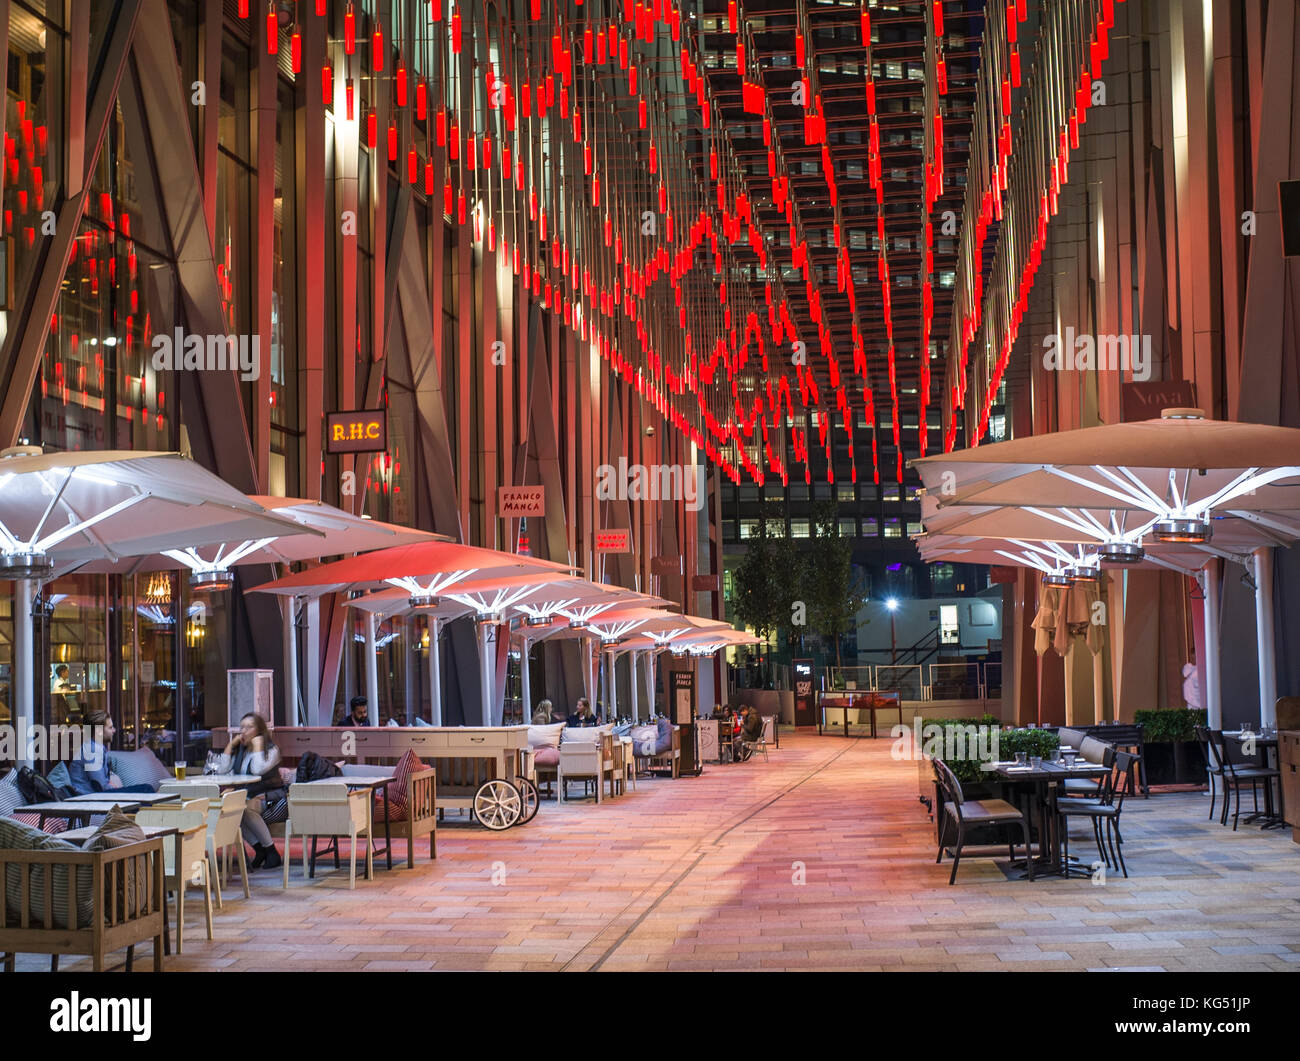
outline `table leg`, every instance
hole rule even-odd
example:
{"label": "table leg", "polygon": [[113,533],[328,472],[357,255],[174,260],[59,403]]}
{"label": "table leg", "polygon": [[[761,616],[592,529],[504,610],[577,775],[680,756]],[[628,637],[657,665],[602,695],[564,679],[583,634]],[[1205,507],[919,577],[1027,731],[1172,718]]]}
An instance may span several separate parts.
{"label": "table leg", "polygon": [[[386,866],[388,870],[392,870],[391,839],[391,824],[390,811],[387,792],[387,785],[383,785],[381,789],[385,814],[384,821],[386,848],[385,846]],[[407,842],[413,845],[415,837],[411,836]],[[371,813],[373,816],[373,798],[370,803],[372,809]]]}

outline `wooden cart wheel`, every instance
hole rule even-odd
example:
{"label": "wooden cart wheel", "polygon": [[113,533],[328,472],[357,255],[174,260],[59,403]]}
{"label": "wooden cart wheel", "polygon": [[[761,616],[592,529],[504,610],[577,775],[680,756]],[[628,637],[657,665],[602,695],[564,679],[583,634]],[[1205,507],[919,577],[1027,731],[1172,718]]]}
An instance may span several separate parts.
{"label": "wooden cart wheel", "polygon": [[519,790],[522,798],[523,811],[521,817],[516,824],[525,824],[531,821],[538,812],[540,803],[538,787],[529,779],[524,777],[517,777],[514,783]]}
{"label": "wooden cart wheel", "polygon": [[473,802],[473,813],[481,824],[493,831],[501,831],[507,829],[518,821],[522,815],[524,807],[523,800],[518,789],[509,782],[498,779],[486,781],[476,792]]}

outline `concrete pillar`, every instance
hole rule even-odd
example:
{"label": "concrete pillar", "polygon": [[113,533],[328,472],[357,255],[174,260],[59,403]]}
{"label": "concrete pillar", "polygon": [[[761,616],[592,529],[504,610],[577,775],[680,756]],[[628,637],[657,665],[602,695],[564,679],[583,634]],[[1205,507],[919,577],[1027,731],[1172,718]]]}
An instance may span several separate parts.
{"label": "concrete pillar", "polygon": [[18,738],[18,745],[14,750],[15,763],[19,766],[36,767],[30,752],[32,727],[35,723],[35,704],[34,699],[36,658],[35,634],[32,614],[38,583],[28,579],[20,579],[15,582],[14,607],[14,629],[13,680],[11,694],[12,716]]}
{"label": "concrete pillar", "polygon": [[1275,714],[1275,703],[1277,698],[1276,679],[1274,611],[1273,604],[1273,553],[1271,547],[1263,547],[1254,552],[1255,603],[1258,655],[1260,702],[1260,721],[1262,725],[1274,725],[1276,721]]}

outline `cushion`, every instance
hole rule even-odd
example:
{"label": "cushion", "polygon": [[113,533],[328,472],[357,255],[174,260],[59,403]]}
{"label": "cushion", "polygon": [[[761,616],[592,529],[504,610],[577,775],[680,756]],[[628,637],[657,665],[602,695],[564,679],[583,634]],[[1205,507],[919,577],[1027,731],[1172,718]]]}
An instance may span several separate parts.
{"label": "cushion", "polygon": [[564,723],[545,725],[530,725],[528,731],[528,742],[529,748],[535,751],[542,748],[557,749],[561,743],[562,735],[567,727]]}
{"label": "cushion", "polygon": [[673,725],[670,719],[662,718],[657,721],[656,754],[661,754],[671,751],[673,742]]}
{"label": "cushion", "polygon": [[17,786],[17,769],[10,769],[0,780],[0,816],[10,817],[18,806],[26,805],[26,801]]}
{"label": "cushion", "polygon": [[[82,849],[88,851],[105,851],[144,841],[147,837],[142,829],[115,805],[100,823],[95,831],[82,845]],[[117,880],[117,909],[120,917],[134,916],[145,904],[148,898],[148,883],[146,874],[136,874],[134,864],[126,862]],[[113,882],[107,872],[105,878],[105,899],[110,905],[113,901]],[[134,894],[134,899],[127,898]]]}
{"label": "cushion", "polygon": [[59,798],[65,798],[72,793],[70,776],[65,762],[58,762],[54,766],[47,775],[47,779],[54,788]]}
{"label": "cushion", "polygon": [[387,727],[399,727],[400,723],[394,718],[390,718],[386,724]]}
{"label": "cushion", "polygon": [[562,734],[562,744],[600,743],[602,736],[608,731],[603,727],[584,727],[570,726],[565,728]]}
{"label": "cushion", "polygon": [[[52,909],[55,926],[73,928],[87,925],[93,916],[92,872],[89,866],[76,869],[75,908],[69,909],[69,867],[54,866],[52,880]],[[79,849],[74,845],[10,818],[0,818],[0,850],[18,850],[75,852]],[[4,876],[4,915],[0,922],[18,923],[20,912],[22,869],[17,865],[6,865]],[[44,926],[44,892],[46,884],[46,866],[32,866],[29,876],[29,917],[33,926]]]}
{"label": "cushion", "polygon": [[553,767],[558,765],[559,761],[559,749],[554,747],[544,746],[537,749],[534,754],[534,764],[538,767]]}
{"label": "cushion", "polygon": [[429,722],[418,716],[413,719],[413,724],[418,727],[432,727],[432,723]]}
{"label": "cushion", "polygon": [[[389,821],[405,817],[407,812],[407,789],[410,778],[416,773],[427,768],[412,749],[408,749],[400,759],[394,772],[393,779],[383,788],[386,790]],[[380,798],[378,790],[376,790],[376,798]]]}
{"label": "cushion", "polygon": [[132,751],[109,751],[108,756],[110,771],[119,776],[124,786],[148,784],[153,791],[157,791],[162,781],[173,778],[171,772],[148,747]]}
{"label": "cushion", "polygon": [[635,755],[643,757],[649,757],[656,754],[658,734],[658,728],[654,725],[643,725],[634,727],[629,734],[632,739]]}

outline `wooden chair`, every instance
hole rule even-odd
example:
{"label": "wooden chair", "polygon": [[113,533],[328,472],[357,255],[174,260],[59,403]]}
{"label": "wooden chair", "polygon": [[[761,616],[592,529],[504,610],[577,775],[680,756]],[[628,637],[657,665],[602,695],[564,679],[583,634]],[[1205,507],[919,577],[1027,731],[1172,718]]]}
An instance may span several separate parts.
{"label": "wooden chair", "polygon": [[174,781],[163,781],[159,788],[159,793],[174,793],[182,802],[199,798],[210,799],[220,799],[221,791],[219,785],[208,783],[190,783]]}
{"label": "wooden chair", "polygon": [[[944,812],[951,820],[956,831],[955,844],[944,845],[944,822],[939,825],[939,847],[936,864],[940,863],[945,850],[952,850],[953,864],[949,885],[954,885],[963,848],[966,826],[1005,825],[1018,830],[1023,837],[1030,881],[1034,880],[1034,863],[1028,823],[1021,811],[1002,799],[971,801],[965,799],[959,780],[945,762],[937,758],[932,760],[936,779],[944,797]],[[1010,842],[1008,848],[1011,859],[1015,858],[1014,843]]]}
{"label": "wooden chair", "polygon": [[681,729],[679,725],[672,725],[672,743],[670,748],[661,753],[652,756],[642,757],[648,771],[668,771],[673,779],[680,778],[681,734]]}
{"label": "wooden chair", "polygon": [[347,837],[350,844],[349,888],[355,889],[356,853],[357,841],[361,836],[366,838],[366,880],[373,879],[373,844],[370,832],[371,820],[369,802],[372,793],[364,788],[350,792],[344,784],[295,783],[289,787],[289,817],[285,824],[285,856],[283,862],[283,887],[288,888],[290,859],[289,847],[293,834],[303,838],[303,862],[304,876],[310,876],[308,837]]}
{"label": "wooden chair", "polygon": [[185,895],[189,885],[194,884],[202,888],[205,907],[207,939],[213,940],[212,903],[212,877],[214,873],[206,850],[207,828],[207,808],[184,810],[164,808],[142,808],[136,815],[137,825],[174,827],[180,831],[180,856],[178,864],[176,841],[169,837],[164,838],[165,889],[176,896],[175,915],[177,954],[183,954]]}
{"label": "wooden chair", "polygon": [[[102,851],[0,850],[0,882],[6,881],[11,870],[17,872],[21,900],[16,908],[10,907],[4,887],[0,887],[0,951],[5,971],[13,972],[17,953],[90,955],[94,972],[103,971],[105,955],[126,946],[126,971],[131,971],[135,944],[153,940],[155,973],[163,970],[164,845],[167,838],[155,838]],[[68,901],[74,914],[60,923],[55,911],[53,885],[56,874],[65,874],[70,885]],[[75,913],[79,896],[93,903],[88,920]],[[33,871],[40,867],[45,881],[40,889],[33,886]],[[82,879],[89,878],[89,892],[83,895]],[[136,882],[135,889],[124,887],[129,879]]]}
{"label": "wooden chair", "polygon": [[[432,767],[412,774],[408,781],[406,800],[406,814],[402,817],[393,817],[388,823],[388,836],[392,839],[407,839],[407,868],[414,868],[415,841],[418,837],[427,836],[429,841],[430,860],[436,860],[436,771]],[[389,807],[379,797],[375,807]],[[384,821],[381,817],[375,824],[378,829]]]}

